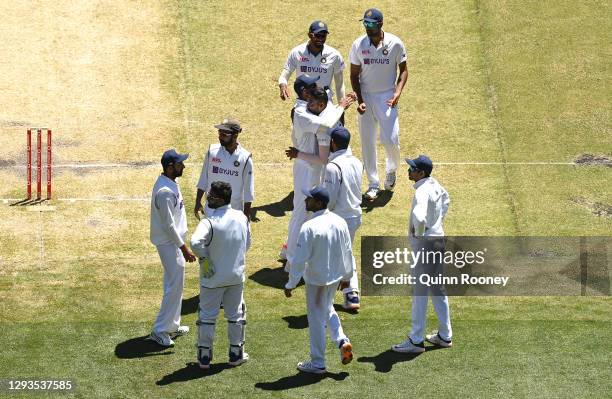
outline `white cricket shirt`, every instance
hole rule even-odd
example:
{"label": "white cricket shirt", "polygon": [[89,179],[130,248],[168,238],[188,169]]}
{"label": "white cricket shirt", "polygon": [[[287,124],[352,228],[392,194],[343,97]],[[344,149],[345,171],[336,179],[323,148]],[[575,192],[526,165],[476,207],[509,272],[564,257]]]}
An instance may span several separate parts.
{"label": "white cricket shirt", "polygon": [[329,146],[330,142],[329,129],[338,126],[338,122],[344,110],[341,106],[334,105],[328,101],[326,108],[318,115],[312,114],[305,106],[296,106],[293,119],[292,140],[293,146],[302,152],[313,154],[318,154],[318,146]]}
{"label": "white cricket shirt", "polygon": [[354,41],[349,54],[350,63],[354,65],[360,65],[361,69],[359,78],[362,92],[367,93],[375,93],[387,91],[395,88],[397,77],[398,65],[407,60],[407,56],[405,47],[402,41],[396,36],[388,32],[384,32],[384,36],[378,47],[374,47],[366,34],[362,35]]}
{"label": "white cricket shirt", "polygon": [[361,189],[363,166],[360,160],[352,155],[351,147],[331,153],[326,167],[323,185],[328,191],[330,196],[330,200],[328,204],[328,209],[345,219],[357,217],[362,215],[361,202],[362,198]]}
{"label": "white cricket shirt", "polygon": [[[345,67],[343,58],[339,52],[331,46],[325,45],[319,54],[314,55],[309,51],[307,46],[308,42],[296,46],[291,50],[287,58],[284,68],[290,74],[296,71],[296,77],[305,74],[313,77],[320,76],[317,85],[321,87],[331,87],[331,83],[333,75],[343,71]],[[287,83],[279,80],[279,83]]]}
{"label": "white cricket shirt", "polygon": [[178,184],[174,181],[162,174],[158,178],[152,190],[151,203],[150,228],[150,240],[155,245],[165,245],[172,244],[181,247],[184,243],[186,233],[188,229],[185,209],[182,195]]}
{"label": "white cricket shirt", "polygon": [[333,284],[341,281],[348,281],[352,277],[353,269],[352,247],[348,227],[344,219],[329,210],[325,209],[314,213],[311,219],[305,222],[301,228],[295,255],[290,268],[289,280],[284,288],[291,289],[296,287],[302,277],[307,284],[322,286]]}
{"label": "white cricket shirt", "polygon": [[208,259],[208,267],[214,272],[210,278],[202,278],[200,284],[208,288],[222,287],[239,284],[245,282],[245,255],[250,245],[250,232],[247,219],[243,212],[236,210],[227,205],[216,209],[212,209],[211,215],[201,220],[191,238],[191,248],[198,257]]}
{"label": "white cricket shirt", "polygon": [[444,236],[443,224],[443,220],[448,210],[450,199],[447,191],[441,186],[437,180],[432,177],[428,177],[420,180],[414,184],[415,192],[412,204],[412,208],[409,219],[409,226],[408,235],[412,237],[411,232],[413,228],[417,237],[440,236]]}
{"label": "white cricket shirt", "polygon": [[244,202],[252,202],[254,199],[254,185],[252,155],[239,144],[234,152],[230,154],[220,143],[210,145],[210,146],[204,158],[204,162],[197,187],[207,193],[209,192],[212,182],[217,181],[229,183],[232,189],[231,205],[233,209],[242,211]]}

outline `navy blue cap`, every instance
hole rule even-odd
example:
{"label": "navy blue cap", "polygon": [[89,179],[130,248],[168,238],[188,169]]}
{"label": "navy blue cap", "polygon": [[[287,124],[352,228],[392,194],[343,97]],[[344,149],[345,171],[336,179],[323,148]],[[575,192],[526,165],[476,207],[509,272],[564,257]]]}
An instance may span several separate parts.
{"label": "navy blue cap", "polygon": [[302,189],[302,193],[307,197],[313,198],[321,201],[325,204],[327,205],[329,201],[329,194],[327,190],[322,186],[316,186],[310,190]]}
{"label": "navy blue cap", "polygon": [[318,80],[319,80],[320,76],[313,77],[306,74],[301,74],[303,75],[298,76],[295,81],[294,84],[294,89],[297,94],[300,94],[304,89],[309,87],[315,85]]}
{"label": "navy blue cap", "polygon": [[349,131],[346,127],[342,126],[340,126],[333,128],[330,132],[330,136],[332,140],[336,143],[341,146],[347,146],[350,142],[350,138],[351,136]]}
{"label": "navy blue cap", "polygon": [[171,149],[166,151],[165,151],[161,159],[161,163],[163,167],[164,168],[165,168],[170,165],[181,162],[185,161],[189,156],[189,154],[183,154],[177,153],[176,149]]}
{"label": "navy blue cap", "polygon": [[329,33],[329,31],[327,25],[322,21],[318,20],[313,22],[312,22],[309,28],[309,32],[312,33],[317,33],[324,32]]}
{"label": "navy blue cap", "polygon": [[375,8],[370,8],[364,13],[364,17],[360,20],[362,21],[369,22],[382,22],[383,20],[383,15],[381,11]]}
{"label": "navy blue cap", "polygon": [[413,159],[406,159],[406,161],[409,165],[411,168],[420,170],[424,171],[429,174],[432,170],[433,168],[433,164],[431,160],[428,156],[424,155],[419,155],[417,158]]}

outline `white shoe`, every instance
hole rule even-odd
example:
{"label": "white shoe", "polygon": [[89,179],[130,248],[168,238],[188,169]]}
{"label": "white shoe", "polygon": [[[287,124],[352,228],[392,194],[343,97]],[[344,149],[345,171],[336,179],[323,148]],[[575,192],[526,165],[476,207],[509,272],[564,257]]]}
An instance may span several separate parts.
{"label": "white shoe", "polygon": [[353,291],[344,294],[344,304],[342,305],[345,310],[356,310],[360,308],[360,302],[359,295],[357,292]]}
{"label": "white shoe", "polygon": [[378,196],[379,190],[380,192],[379,188],[375,187],[372,187],[367,190],[367,191],[363,196],[366,200],[371,201],[375,200]]}
{"label": "white shoe", "polygon": [[173,341],[168,333],[157,333],[153,331],[152,331],[148,339],[155,341],[157,343],[162,346],[166,347],[170,347],[174,346],[174,341]]}
{"label": "white shoe", "polygon": [[173,332],[169,334],[171,338],[175,338],[186,334],[189,333],[190,329],[189,326],[179,326],[177,330],[178,331]]}
{"label": "white shoe", "polygon": [[427,335],[426,334],[425,339],[429,342],[437,346],[448,348],[452,347],[452,341],[450,340],[445,340],[440,336],[438,331],[435,331],[431,333],[433,334]]}
{"label": "white shoe", "polygon": [[386,174],[384,186],[385,190],[392,191],[396,183],[396,172],[394,171],[395,172],[390,172]]}
{"label": "white shoe", "polygon": [[425,352],[425,348],[423,342],[419,344],[414,344],[409,337],[408,339],[404,341],[399,344],[393,345],[391,349],[395,352],[402,353],[421,353]]}
{"label": "white shoe", "polygon": [[299,362],[297,365],[297,369],[300,371],[308,373],[317,374],[323,374],[327,372],[326,368],[319,368],[312,365],[311,361],[305,361],[303,362]]}

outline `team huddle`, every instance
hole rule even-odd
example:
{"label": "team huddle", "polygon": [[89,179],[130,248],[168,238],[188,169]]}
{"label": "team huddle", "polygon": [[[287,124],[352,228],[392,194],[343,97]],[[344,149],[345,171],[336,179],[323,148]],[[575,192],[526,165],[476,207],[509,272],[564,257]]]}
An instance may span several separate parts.
{"label": "team huddle", "polygon": [[[302,279],[305,283],[306,301],[310,340],[310,359],[297,364],[299,371],[318,374],[326,372],[326,328],[339,351],[341,364],[349,364],[353,357],[353,347],[332,304],[339,288],[342,292],[344,309],[355,311],[361,307],[357,272],[353,250],[353,241],[362,221],[361,201],[375,201],[381,190],[377,169],[376,148],[377,130],[386,153],[384,190],[393,190],[400,161],[399,132],[397,105],[408,76],[406,50],[400,38],[382,30],[383,16],[378,9],[367,9],[362,20],[366,33],[354,41],[349,54],[352,92],[346,94],[343,80],[344,60],[339,52],[325,43],[329,30],[323,21],[315,21],[309,26],[308,41],[291,50],[279,79],[280,98],[289,99],[288,79],[296,72],[293,88],[297,98],[291,112],[292,127],[291,144],[285,153],[293,162],[293,209],[280,255],[287,277],[284,294],[289,298]],[[228,322],[229,364],[236,367],[250,358],[244,349],[247,306],[243,297],[246,253],[251,244],[249,221],[254,194],[253,160],[250,153],[237,142],[242,129],[238,120],[227,118],[217,125],[219,144],[211,144],[204,157],[193,213],[200,221],[187,245],[187,221],[184,201],[176,179],[182,175],[188,155],[169,149],[161,158],[163,171],[154,185],[151,201],[151,241],[156,246],[164,271],[164,295],[150,338],[165,347],[174,345],[173,337],[189,333],[189,327],[180,325],[185,262],[200,262],[200,287],[197,347],[197,359],[201,369],[209,369],[212,360],[216,321],[221,307]],[[448,210],[449,196],[445,189],[430,175],[434,165],[427,156],[408,159],[410,180],[416,182],[408,232],[412,246],[441,250],[439,239],[427,240],[423,238],[444,236],[442,222]],[[439,346],[450,347],[452,334],[448,303],[443,287],[416,287],[413,291],[412,330],[406,341],[391,347],[396,352],[417,353],[425,351],[424,340]],[[350,148],[351,134],[344,124],[345,111],[355,102],[357,110],[363,165]],[[427,300],[430,294],[440,322],[439,332],[424,336]],[[423,265],[412,269],[412,273],[438,274],[441,265]],[[367,192],[360,192],[364,170],[368,181]]]}

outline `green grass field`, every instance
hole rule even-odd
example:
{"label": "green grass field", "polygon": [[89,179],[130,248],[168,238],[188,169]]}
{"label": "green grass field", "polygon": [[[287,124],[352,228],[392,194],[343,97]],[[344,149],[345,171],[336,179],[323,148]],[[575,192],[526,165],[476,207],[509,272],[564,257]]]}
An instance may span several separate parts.
{"label": "green grass field", "polygon": [[[494,397],[601,398],[610,396],[612,317],[611,297],[450,297],[455,347],[411,357],[392,353],[389,346],[404,339],[410,324],[410,298],[364,297],[359,315],[338,312],[355,348],[355,362],[341,367],[334,347],[328,345],[328,374],[320,378],[299,374],[294,365],[309,356],[303,288],[286,300],[281,289],[276,255],[285,235],[290,213],[284,200],[291,190],[291,165],[282,152],[290,143],[289,103],[278,99],[277,79],[289,49],[306,40],[307,27],[313,19],[325,19],[331,31],[327,42],[347,57],[351,42],[363,32],[358,20],[371,4],[362,1],[321,3],[255,1],[250,3],[215,1],[80,2],[1,5],[5,19],[0,69],[5,77],[0,98],[0,337],[0,378],[70,378],[76,382],[75,397],[332,397]],[[400,103],[402,155],[429,154],[439,165],[433,172],[450,193],[452,202],[446,225],[447,235],[609,236],[612,229],[612,169],[609,164],[571,164],[585,154],[612,158],[610,82],[610,4],[598,1],[384,1],[375,4],[385,15],[385,29],[403,39],[409,52],[409,78]],[[214,365],[210,373],[200,372],[195,363],[195,327],[198,287],[196,266],[188,265],[182,319],[193,331],[167,351],[144,341],[160,306],[162,271],[157,253],[149,241],[149,194],[159,171],[155,164],[164,150],[173,147],[193,155],[180,182],[188,211],[192,209],[203,152],[217,138],[213,124],[230,114],[243,122],[242,145],[253,152],[256,169],[256,213],[245,294],[248,307],[247,348],[252,360],[236,369],[226,368],[227,339],[224,322],[218,323]],[[25,128],[41,124],[55,129],[54,212],[32,212],[30,207],[7,206],[25,195]],[[358,235],[404,235],[413,189],[403,171],[389,203],[366,212]],[[346,121],[354,135],[353,150],[360,156],[355,109],[349,109]],[[132,167],[62,168],[62,164],[130,163]],[[0,391],[0,398],[26,395]],[[197,221],[190,215],[189,228],[194,231]],[[436,328],[432,310],[427,325]]]}

